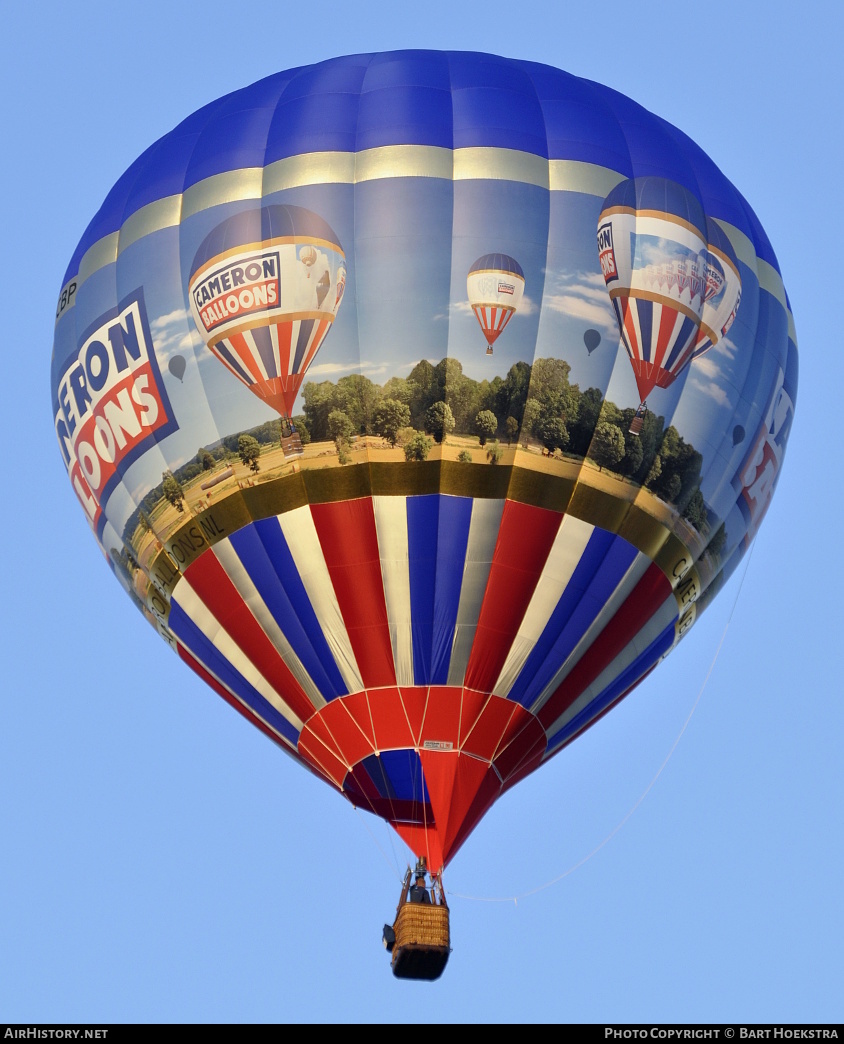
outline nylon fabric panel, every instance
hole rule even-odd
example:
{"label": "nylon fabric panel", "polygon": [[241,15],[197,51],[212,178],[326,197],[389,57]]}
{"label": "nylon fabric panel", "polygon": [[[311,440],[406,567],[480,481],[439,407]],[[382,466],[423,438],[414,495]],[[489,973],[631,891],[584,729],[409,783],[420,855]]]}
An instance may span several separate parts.
{"label": "nylon fabric panel", "polygon": [[447,685],[463,685],[476,633],[478,620],[488,580],[505,502],[501,500],[479,501],[473,501],[465,563],[461,585],[454,641],[449,667]]}
{"label": "nylon fabric panel", "polygon": [[414,682],[418,685],[446,683],[460,595],[460,582],[463,571],[473,504],[469,499],[436,495],[407,498],[407,525],[410,586],[413,626]]}
{"label": "nylon fabric panel", "polygon": [[284,634],[293,651],[325,701],[348,692],[307,594],[277,518],[271,518],[257,522],[238,531],[230,538],[232,545],[277,624]]}
{"label": "nylon fabric panel", "polygon": [[372,501],[368,499],[311,505],[311,512],[340,609],[362,678],[365,688],[397,684],[385,602]]}
{"label": "nylon fabric panel", "polygon": [[531,707],[550,684],[589,629],[604,612],[608,599],[623,580],[636,554],[634,549],[624,541],[603,530],[594,529],[570,579],[546,626],[526,660],[523,670],[509,691],[509,698],[526,707]]}
{"label": "nylon fabric panel", "polygon": [[397,683],[401,685],[414,685],[412,621],[408,551],[407,499],[400,497],[377,497],[372,500],[375,518],[386,607]]}
{"label": "nylon fabric panel", "polygon": [[643,679],[670,649],[674,641],[674,626],[673,621],[615,680],[602,691],[601,695],[577,713],[571,716],[566,715],[566,723],[550,736],[548,742],[548,756],[550,756],[608,711],[613,705]]}
{"label": "nylon fabric panel", "polygon": [[[600,650],[603,646],[602,633],[618,612],[633,594],[651,564],[650,560],[645,555],[634,555],[630,566],[620,579],[615,589],[607,593],[604,601],[594,604],[592,608],[591,621],[554,674],[551,680],[544,688],[531,707],[534,713],[564,681],[585,655],[595,646]],[[601,585],[600,574],[596,579]]]}
{"label": "nylon fabric panel", "polygon": [[463,575],[465,569],[473,509],[473,502],[470,498],[441,497],[438,527],[438,549],[435,580],[435,593],[433,611],[433,636],[431,654],[431,684],[443,685],[447,683],[459,609]]}
{"label": "nylon fabric panel", "polygon": [[295,679],[316,710],[324,706],[326,702],[313,680],[290,644],[234,547],[232,540],[225,540],[214,546],[214,553],[240,596],[271,643],[281,657]]}
{"label": "nylon fabric panel", "polygon": [[[245,675],[235,666],[225,646],[221,650],[192,618],[177,600],[173,599],[169,621],[172,632],[189,653],[223,686],[247,706],[260,719],[265,722],[295,747],[301,730],[301,723],[289,720],[289,708],[276,708],[265,693],[259,691]],[[180,583],[180,588],[186,584],[184,578]],[[252,665],[245,665],[247,671]],[[259,683],[265,682],[259,678]]]}
{"label": "nylon fabric panel", "polygon": [[284,693],[284,702],[295,716],[297,728],[313,714],[314,707],[249,609],[244,603],[213,550],[206,552],[189,567],[183,579],[189,581],[191,589],[218,624],[219,630],[214,640],[218,648],[225,643],[236,664],[242,664],[248,661],[256,675],[266,680],[266,684],[276,693]]}
{"label": "nylon fabric panel", "polygon": [[602,631],[602,641],[587,649],[556,690],[538,707],[537,716],[546,731],[563,712],[632,638],[641,626],[641,620],[652,615],[670,592],[670,585],[661,570],[655,565],[650,565],[631,593]]}
{"label": "nylon fabric panel", "polygon": [[278,522],[309,601],[344,683],[347,692],[355,692],[364,688],[349,636],[347,632],[309,507],[305,506],[279,516]]}
{"label": "nylon fabric panel", "polygon": [[256,326],[245,333],[244,338],[250,340],[254,343],[254,349],[260,359],[265,373],[268,378],[273,378],[279,376],[276,364],[276,360],[271,337],[268,327],[264,326]]}
{"label": "nylon fabric panel", "polygon": [[[673,644],[677,614],[676,599],[670,595],[651,617],[643,620],[641,628],[624,648],[578,696],[547,732],[557,732],[570,720],[579,716],[597,702],[596,715],[600,715],[607,705],[603,697],[606,690],[614,688],[616,678],[628,672],[631,663],[636,662],[642,653],[669,632]],[[612,689],[617,696],[628,689],[626,685],[619,689]],[[652,669],[652,662],[642,672]]]}
{"label": "nylon fabric panel", "polygon": [[478,622],[477,632],[466,674],[466,686],[481,691],[491,691],[500,672],[546,561],[561,521],[560,516],[554,512],[507,501],[502,516],[495,553]]}
{"label": "nylon fabric panel", "polygon": [[570,516],[564,516],[548,557],[542,574],[501,672],[494,688],[495,693],[503,697],[507,696],[531,652],[547,626],[580,561],[592,535],[594,527]]}

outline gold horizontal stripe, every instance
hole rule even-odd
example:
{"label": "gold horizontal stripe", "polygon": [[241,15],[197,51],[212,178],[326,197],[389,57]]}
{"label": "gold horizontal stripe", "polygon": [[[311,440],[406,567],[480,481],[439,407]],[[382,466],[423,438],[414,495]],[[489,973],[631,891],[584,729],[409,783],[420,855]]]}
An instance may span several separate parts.
{"label": "gold horizontal stripe", "polygon": [[329,151],[295,156],[276,161],[265,168],[264,185],[264,194],[269,194],[291,188],[322,184],[354,184],[355,177],[356,153]]}
{"label": "gold horizontal stripe", "polygon": [[260,199],[263,195],[263,167],[255,167],[226,172],[212,176],[190,187],[183,193],[182,220],[214,206],[246,200]]}
{"label": "gold horizontal stripe", "polygon": [[[115,261],[120,252],[151,233],[179,224],[185,217],[224,203],[259,198],[288,188],[322,184],[354,184],[380,178],[417,176],[461,180],[471,179],[510,180],[554,190],[581,192],[603,198],[626,176],[600,165],[570,160],[549,160],[516,150],[488,148],[444,149],[435,146],[386,146],[353,154],[333,151],[308,153],[277,161],[264,168],[250,168],[213,175],[184,191],[149,204],[128,218],[120,232],[112,233],[90,246],[81,260],[76,278],[78,286],[99,269]],[[782,279],[773,267],[757,259],[751,241],[732,224],[718,220],[741,260],[759,274],[760,284],[787,308]],[[789,332],[795,341],[793,321],[789,311]]]}
{"label": "gold horizontal stripe", "polygon": [[796,345],[796,330],[792,313],[788,306],[784,284],[780,273],[770,264],[757,256],[752,241],[740,230],[728,222],[716,218],[715,221],[728,237],[739,260],[756,273],[760,287],[773,296],[787,312],[789,335]]}
{"label": "gold horizontal stripe", "polygon": [[77,283],[77,290],[92,274],[117,260],[118,253],[119,233],[114,232],[104,237],[92,245],[85,253],[80,261]]}
{"label": "gold horizontal stripe", "polygon": [[452,157],[457,155],[447,148],[429,146],[407,145],[396,145],[360,151],[357,155],[354,173],[355,184],[381,179],[400,177],[420,177],[452,180],[455,164]]}
{"label": "gold horizontal stripe", "polygon": [[118,246],[118,255],[126,249],[146,236],[161,229],[178,225],[182,216],[182,195],[178,194],[163,198],[146,205],[129,217],[121,227]]}
{"label": "gold horizontal stripe", "polygon": [[625,175],[596,164],[578,161],[557,159],[549,161],[549,186],[552,191],[570,191],[596,196],[603,199],[621,182],[626,180]]}
{"label": "gold horizontal stripe", "polygon": [[549,189],[550,185],[549,164],[547,159],[536,155],[509,149],[477,147],[453,150],[453,180],[507,180]]}
{"label": "gold horizontal stripe", "polygon": [[589,469],[579,468],[577,480],[522,467],[468,465],[446,460],[429,460],[421,463],[382,462],[304,470],[237,491],[184,522],[169,539],[151,566],[147,603],[160,623],[166,625],[171,595],[184,571],[207,549],[249,523],[290,511],[308,504],[329,503],[375,496],[415,496],[437,493],[482,499],[507,499],[571,516],[621,537],[661,568],[677,598],[679,618],[684,616],[702,594],[702,584],[693,552],[666,526],[641,507],[651,495],[639,488],[634,500],[591,485]]}

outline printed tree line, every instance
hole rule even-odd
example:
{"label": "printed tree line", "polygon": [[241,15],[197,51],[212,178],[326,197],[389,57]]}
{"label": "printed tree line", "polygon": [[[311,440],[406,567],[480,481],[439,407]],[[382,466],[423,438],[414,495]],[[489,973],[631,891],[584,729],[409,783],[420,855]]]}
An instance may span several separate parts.
{"label": "printed tree line", "polygon": [[303,389],[304,416],[295,419],[304,441],[346,440],[355,435],[380,435],[393,445],[402,444],[408,459],[425,459],[425,439],[441,444],[450,434],[476,436],[483,447],[492,439],[540,443],[547,454],[587,459],[649,489],[665,501],[676,506],[683,516],[700,530],[707,526],[707,513],[699,487],[702,456],[671,426],[665,428],[663,417],[648,413],[638,438],[628,432],[635,409],[619,409],[595,387],[583,391],[569,381],[570,365],[563,360],[551,358],[513,364],[506,376],[478,382],[464,375],[460,361],[446,358],[435,365],[423,359],[406,378],[393,377],[381,387],[362,375],[352,375],[335,382],[307,383]]}
{"label": "printed tree line", "polygon": [[[490,463],[497,463],[504,453],[499,440],[541,446],[545,455],[586,459],[652,491],[660,499],[675,506],[682,516],[701,532],[709,532],[707,512],[699,486],[702,456],[660,417],[648,411],[638,437],[628,432],[635,409],[619,409],[595,387],[583,391],[569,380],[570,364],[554,357],[513,364],[506,376],[478,382],[466,376],[459,361],[448,357],[435,364],[422,359],[406,378],[392,377],[381,387],[363,375],[349,375],[335,382],[307,382],[302,389],[303,413],[293,419],[303,443],[334,441],[341,465],[349,462],[351,441],[360,435],[380,436],[392,446],[401,446],[407,460],[425,460],[435,443],[442,443],[452,434],[477,438]],[[149,492],[127,523],[125,533],[133,533],[163,497],[181,512],[185,508],[183,486],[225,461],[238,459],[256,473],[259,469],[262,448],[281,443],[280,422],[273,419],[245,432],[230,434],[211,446],[199,448],[197,455],[180,468],[163,474],[161,483]],[[717,532],[709,544],[723,543],[723,531]],[[464,449],[457,459],[471,462],[472,454]]]}

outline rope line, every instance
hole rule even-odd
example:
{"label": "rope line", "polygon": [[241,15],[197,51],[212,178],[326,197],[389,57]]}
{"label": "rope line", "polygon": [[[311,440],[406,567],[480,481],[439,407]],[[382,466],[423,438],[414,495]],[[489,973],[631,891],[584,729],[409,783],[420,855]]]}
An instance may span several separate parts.
{"label": "rope line", "polygon": [[[585,856],[562,873],[541,885],[517,895],[505,897],[484,897],[443,889],[449,896],[473,901],[493,903],[510,902],[517,906],[518,900],[530,897],[558,883],[576,871],[603,849],[624,826],[643,802],[656,783],[671,758],[687,728],[698,706],[715,666],[727,635],[748,570],[755,545],[754,539],[745,558],[744,570],[726,623],[709,667],[690,710],[678,734],[659,768],[642,793],[624,816],[601,842]],[[389,866],[390,864],[386,854],[361,816],[358,817]],[[397,880],[402,881],[402,876],[394,866],[389,867],[395,873]],[[359,812],[355,806],[354,811]]]}
{"label": "rope line", "polygon": [[581,867],[602,849],[622,828],[642,803],[662,773],[684,734],[701,699],[725,640],[747,572],[755,544],[754,540],[747,555],[744,570],[730,613],[711,663],[688,715],[671,747],[658,770],[641,795],[625,815],[604,839],[584,857],[560,875],[533,889],[515,896],[503,897],[487,897],[475,896],[448,890],[448,896],[483,902],[512,902],[515,906],[519,900],[532,896],[556,884]]}

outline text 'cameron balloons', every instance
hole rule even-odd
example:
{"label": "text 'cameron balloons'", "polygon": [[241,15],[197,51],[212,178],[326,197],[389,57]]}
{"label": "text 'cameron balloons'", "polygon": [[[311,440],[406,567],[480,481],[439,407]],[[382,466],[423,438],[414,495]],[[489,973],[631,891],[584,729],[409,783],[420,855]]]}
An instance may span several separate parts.
{"label": "text 'cameron balloons'", "polygon": [[[795,327],[774,251],[745,199],[689,139],[617,92],[539,64],[471,53],[414,51],[350,56],[279,73],[201,108],[139,157],[106,196],[70,261],[59,299],[52,362],[54,428],[72,488],[117,579],[170,647],[217,695],[350,802],[388,822],[432,871],[446,866],[499,797],[566,747],[636,687],[689,630],[741,560],[766,513],[780,475],[797,395]],[[177,344],[190,379],[167,362]]]}
{"label": "text 'cameron balloons'", "polygon": [[[331,327],[342,296],[342,289],[323,307],[332,283],[336,289],[338,273],[344,270],[344,254],[332,230],[320,216],[296,206],[274,206],[246,211],[227,218],[201,243],[190,272],[189,291],[193,318],[209,348],[228,370],[271,407],[289,424],[292,408],[306,372]],[[311,269],[319,267],[320,278],[311,281]]]}

